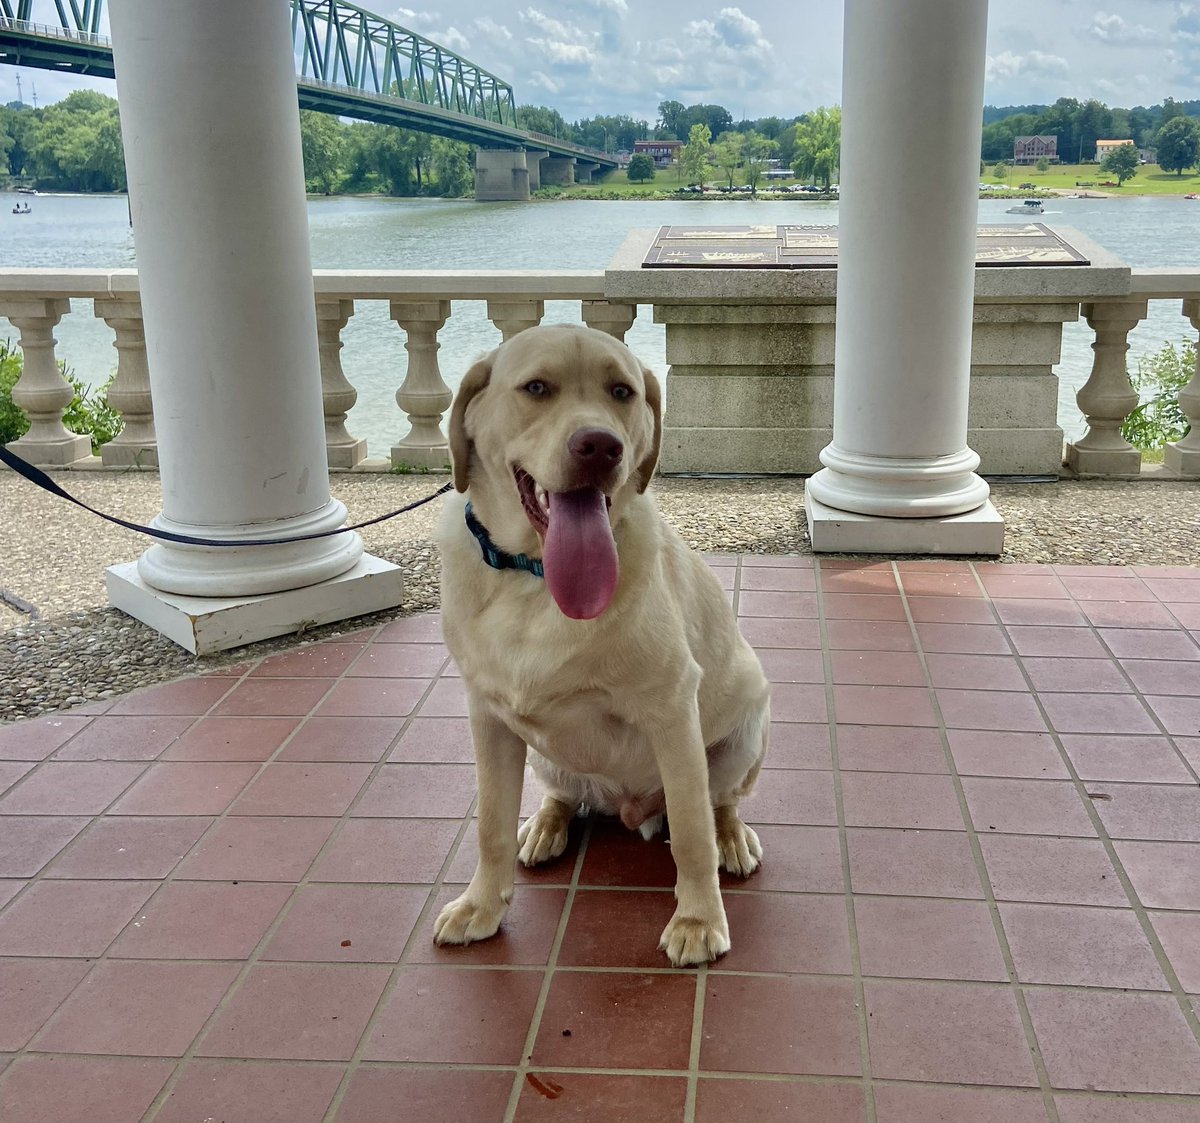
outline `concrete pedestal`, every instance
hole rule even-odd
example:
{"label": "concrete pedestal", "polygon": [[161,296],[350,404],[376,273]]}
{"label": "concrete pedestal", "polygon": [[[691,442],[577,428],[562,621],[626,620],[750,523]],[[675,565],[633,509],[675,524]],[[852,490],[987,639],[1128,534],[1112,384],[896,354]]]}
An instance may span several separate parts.
{"label": "concrete pedestal", "polygon": [[476,152],[475,179],[475,200],[480,201],[527,201],[530,196],[530,177],[525,150],[487,149],[478,148]]}

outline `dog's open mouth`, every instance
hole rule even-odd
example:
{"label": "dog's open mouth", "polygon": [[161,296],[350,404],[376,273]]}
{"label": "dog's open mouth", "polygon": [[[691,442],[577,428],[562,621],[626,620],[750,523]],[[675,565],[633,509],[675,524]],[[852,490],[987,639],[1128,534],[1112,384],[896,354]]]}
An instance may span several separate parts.
{"label": "dog's open mouth", "polygon": [[527,518],[543,541],[543,567],[548,589],[563,613],[570,618],[582,620],[593,619],[605,611],[615,595],[619,573],[617,553],[608,513],[611,499],[597,487],[586,487],[563,492],[548,492],[524,469],[515,467],[514,477]]}

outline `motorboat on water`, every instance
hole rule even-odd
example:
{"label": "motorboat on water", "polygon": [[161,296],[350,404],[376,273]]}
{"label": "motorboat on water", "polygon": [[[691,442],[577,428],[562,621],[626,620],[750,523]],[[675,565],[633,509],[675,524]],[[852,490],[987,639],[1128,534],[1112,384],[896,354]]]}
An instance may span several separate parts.
{"label": "motorboat on water", "polygon": [[1041,199],[1025,199],[1021,205],[1013,207],[1007,208],[1006,213],[1026,215],[1035,215],[1044,213],[1044,207]]}

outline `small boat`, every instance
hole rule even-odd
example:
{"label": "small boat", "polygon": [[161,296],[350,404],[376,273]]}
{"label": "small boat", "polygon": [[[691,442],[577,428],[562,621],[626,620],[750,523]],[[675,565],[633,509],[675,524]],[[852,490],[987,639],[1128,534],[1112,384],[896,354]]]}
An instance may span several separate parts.
{"label": "small boat", "polygon": [[19,204],[12,207],[12,214],[28,214],[32,213],[31,207],[25,203],[23,207]]}
{"label": "small boat", "polygon": [[37,195],[38,193],[34,188],[26,186],[20,186],[16,188],[16,192],[20,194]]}
{"label": "small boat", "polygon": [[1195,200],[1200,199],[1200,194],[1194,193],[1185,194],[1184,198],[1190,200]]}
{"label": "small boat", "polygon": [[1006,213],[1029,215],[1040,214],[1044,213],[1043,202],[1039,199],[1025,199],[1021,205],[1013,207],[1007,208]]}

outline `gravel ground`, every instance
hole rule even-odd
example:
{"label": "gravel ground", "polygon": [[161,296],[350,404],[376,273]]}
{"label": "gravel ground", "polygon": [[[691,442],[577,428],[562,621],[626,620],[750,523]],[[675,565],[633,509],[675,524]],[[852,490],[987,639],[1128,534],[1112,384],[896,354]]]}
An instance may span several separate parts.
{"label": "gravel ground", "polygon": [[[196,658],[145,626],[106,606],[103,567],[136,558],[148,543],[144,537],[102,521],[7,472],[0,474],[0,509],[8,513],[0,529],[0,723],[34,716],[185,675],[242,663],[248,658],[297,645],[297,636],[282,637],[218,655]],[[1005,563],[1200,565],[1200,484],[1175,482],[1065,481],[1055,484],[995,484],[992,496],[1007,522]],[[693,547],[709,551],[756,553],[811,553],[802,512],[803,480],[659,479],[655,486],[660,508]],[[405,602],[395,611],[316,629],[305,640],[344,634],[372,623],[438,606],[438,562],[431,536],[440,504],[436,503],[363,531],[366,550],[401,566],[406,574]],[[146,523],[161,508],[157,474],[59,473],[61,485],[94,507]],[[347,505],[353,522],[373,517],[437,490],[446,477],[337,474],[332,489]]]}

